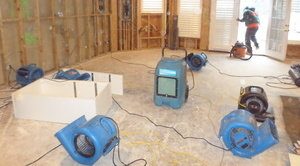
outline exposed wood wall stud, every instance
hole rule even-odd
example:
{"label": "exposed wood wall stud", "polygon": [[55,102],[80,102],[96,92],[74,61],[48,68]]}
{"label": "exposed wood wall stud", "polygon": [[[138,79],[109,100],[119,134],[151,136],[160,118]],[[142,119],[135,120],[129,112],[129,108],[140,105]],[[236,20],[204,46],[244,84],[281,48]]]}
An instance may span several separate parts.
{"label": "exposed wood wall stud", "polygon": [[23,65],[27,64],[27,53],[25,47],[25,41],[24,36],[25,38],[24,31],[24,26],[23,19],[24,19],[22,14],[20,1],[19,0],[15,0],[16,12],[18,19],[18,28],[19,44],[19,48],[20,46],[19,50],[20,50],[19,52],[21,57],[20,61],[21,65]]}
{"label": "exposed wood wall stud", "polygon": [[52,41],[52,50],[54,66],[55,69],[58,69],[59,67],[58,57],[57,52],[57,45],[56,40],[57,42],[56,33],[56,26],[55,21],[56,23],[55,14],[55,10],[54,8],[55,4],[55,0],[51,0],[50,8],[51,12],[51,28],[50,28],[52,36],[51,39],[52,39],[51,43]]}
{"label": "exposed wood wall stud", "polygon": [[78,14],[79,16],[78,5],[79,7],[78,2],[78,0],[72,1],[76,4],[74,4],[75,11],[75,15],[77,16],[75,20],[76,27],[75,29],[77,30],[75,30],[77,34],[76,40],[76,44],[77,56],[79,56],[75,59],[78,59],[75,61],[80,62],[81,62],[83,58],[82,56],[81,58],[81,37],[85,32],[82,32],[83,34],[81,34],[79,26],[79,19]]}
{"label": "exposed wood wall stud", "polygon": [[6,64],[7,66],[6,62],[4,50],[3,41],[4,37],[3,39],[3,29],[2,14],[1,7],[0,9],[0,57],[1,63],[0,61],[2,68],[1,67],[2,71],[2,75],[0,72],[0,84],[2,84],[8,81],[7,78],[7,72],[5,72],[6,70]]}
{"label": "exposed wood wall stud", "polygon": [[44,60],[42,54],[43,56],[43,49],[42,42],[43,40],[41,32],[40,16],[40,12],[39,5],[40,0],[35,0],[35,4],[36,10],[35,15],[36,19],[35,22],[37,26],[38,42],[38,47],[39,51],[38,58],[38,65],[41,67],[45,66],[44,65]]}

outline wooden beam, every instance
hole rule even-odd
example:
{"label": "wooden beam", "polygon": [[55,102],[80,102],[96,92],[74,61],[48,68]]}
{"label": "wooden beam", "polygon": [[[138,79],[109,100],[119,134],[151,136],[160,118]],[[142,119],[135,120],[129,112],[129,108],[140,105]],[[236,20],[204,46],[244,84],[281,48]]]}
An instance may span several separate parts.
{"label": "wooden beam", "polygon": [[137,4],[136,0],[132,0],[131,3],[131,22],[130,26],[131,36],[131,45],[130,50],[133,50],[134,48],[134,31],[135,33],[134,27],[135,21],[134,17],[136,14],[136,5],[137,7],[136,2]]}
{"label": "wooden beam", "polygon": [[142,45],[141,44],[142,41],[140,37],[140,33],[139,31],[141,27],[141,15],[142,17],[141,12],[141,1],[139,0],[137,2],[137,29],[136,27],[137,33],[137,48],[140,49]]}
{"label": "wooden beam", "polygon": [[164,47],[165,43],[164,35],[162,35],[162,30],[165,34],[167,25],[166,19],[167,21],[166,15],[167,11],[166,10],[167,0],[163,0],[163,13],[161,14],[162,24],[160,31],[161,40],[161,44],[160,47]]}
{"label": "wooden beam", "polygon": [[66,12],[67,14],[66,0],[63,0],[62,3],[63,17],[62,15],[63,23],[63,32],[64,42],[64,46],[67,58],[67,64],[70,65],[70,60],[71,56],[70,51],[70,33],[68,28],[67,19],[65,18]]}
{"label": "wooden beam", "polygon": [[147,43],[147,48],[149,48],[150,42],[150,36],[151,38],[150,33],[150,18],[151,14],[147,14],[147,25],[148,29],[147,38],[148,36]]}
{"label": "wooden beam", "polygon": [[210,15],[211,1],[202,1],[202,8],[201,25],[201,39],[199,45],[200,49],[203,50],[208,50],[209,41],[209,37],[210,21]]}
{"label": "wooden beam", "polygon": [[[80,51],[81,53],[81,36],[84,35],[80,32],[79,23],[79,17],[76,17],[75,22],[76,26],[75,30],[76,29],[75,31],[77,32],[77,36],[76,40],[77,44],[74,45],[77,45],[76,50],[77,50],[78,58],[78,60],[76,57],[76,62],[80,62],[84,59],[81,54]],[[75,15],[79,15],[79,11],[78,6],[79,6],[78,4],[78,0],[75,0],[74,5],[75,11]],[[85,33],[84,31],[83,33]]]}
{"label": "wooden beam", "polygon": [[102,20],[101,18],[101,23],[102,31],[101,36],[102,42],[101,40],[102,46],[102,53],[105,53],[106,51],[107,45],[106,36],[108,32],[107,28],[106,27],[107,21],[106,17],[107,18],[106,16],[101,16]]}
{"label": "wooden beam", "polygon": [[[84,19],[84,25],[85,23],[84,30],[86,33],[86,48],[84,49],[88,50],[86,52],[87,55],[85,55],[86,59],[90,59],[91,57],[91,55],[90,48],[92,44],[91,45],[90,32],[90,26],[89,22],[90,18],[89,16],[88,18]],[[89,10],[87,10],[91,8],[91,7],[87,5],[89,1],[85,1],[85,0],[83,1],[84,5],[83,4],[84,8],[84,14],[87,15],[89,14]]]}
{"label": "wooden beam", "polygon": [[53,57],[54,65],[55,69],[58,69],[59,68],[59,64],[58,60],[57,51],[56,34],[55,14],[55,10],[54,8],[55,4],[55,0],[51,0],[51,3],[50,8],[52,17],[51,22],[51,26],[52,42],[52,49]]}
{"label": "wooden beam", "polygon": [[3,33],[4,35],[3,29],[2,14],[1,7],[0,9],[0,57],[1,63],[0,61],[2,68],[2,74],[0,74],[0,84],[5,83],[7,83],[8,82],[7,77],[7,72],[5,72],[6,70],[6,62],[4,50],[3,41],[4,40]]}
{"label": "wooden beam", "polygon": [[[98,37],[98,15],[95,15],[94,18],[94,56],[96,56],[99,54],[99,50],[98,46],[99,48],[98,44],[99,46]],[[97,0],[93,0],[93,14],[96,14],[97,12]]]}
{"label": "wooden beam", "polygon": [[118,17],[117,13],[118,15],[116,8],[117,10],[117,2],[118,4],[117,0],[110,0],[110,51],[114,52],[118,50],[118,28],[117,30],[118,24]]}
{"label": "wooden beam", "polygon": [[18,27],[17,30],[18,28],[19,45],[20,61],[21,65],[23,65],[27,64],[27,54],[25,46],[25,42],[24,37],[25,37],[24,32],[23,15],[22,17],[21,5],[19,0],[15,0],[14,3],[15,1],[16,11],[17,16],[19,19],[18,23]]}
{"label": "wooden beam", "polygon": [[35,11],[36,22],[35,20],[37,27],[38,41],[39,47],[38,45],[39,50],[38,59],[38,65],[43,68],[44,67],[43,64],[44,61],[43,56],[43,48],[42,44],[43,44],[42,42],[43,40],[41,32],[40,16],[40,12],[39,5],[40,0],[35,0],[36,13]]}

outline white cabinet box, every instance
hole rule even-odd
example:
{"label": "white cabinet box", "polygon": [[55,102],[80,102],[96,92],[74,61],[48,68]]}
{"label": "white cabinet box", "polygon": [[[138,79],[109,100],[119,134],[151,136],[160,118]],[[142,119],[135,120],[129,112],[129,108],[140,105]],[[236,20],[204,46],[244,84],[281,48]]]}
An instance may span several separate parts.
{"label": "white cabinet box", "polygon": [[12,94],[12,98],[14,110],[14,114],[17,118],[37,120],[53,122],[69,123],[81,116],[84,115],[89,119],[98,114],[105,115],[112,104],[112,99],[111,84],[108,82],[77,81],[71,81],[51,80],[42,78],[18,90]]}

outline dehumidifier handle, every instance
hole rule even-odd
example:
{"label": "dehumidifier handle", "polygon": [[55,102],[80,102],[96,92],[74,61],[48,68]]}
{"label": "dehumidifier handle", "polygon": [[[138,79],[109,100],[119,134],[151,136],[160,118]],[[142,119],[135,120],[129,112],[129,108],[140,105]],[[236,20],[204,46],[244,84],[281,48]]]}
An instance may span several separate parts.
{"label": "dehumidifier handle", "polygon": [[[185,51],[185,57],[187,57],[187,50],[184,48],[178,48],[178,50],[182,50]],[[164,52],[167,47],[165,47],[167,46],[163,47],[162,52],[162,57],[164,57]]]}

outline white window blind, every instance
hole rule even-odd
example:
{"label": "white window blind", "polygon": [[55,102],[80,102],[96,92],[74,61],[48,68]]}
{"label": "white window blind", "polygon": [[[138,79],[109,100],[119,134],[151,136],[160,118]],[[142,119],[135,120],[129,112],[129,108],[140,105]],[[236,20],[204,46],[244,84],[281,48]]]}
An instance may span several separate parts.
{"label": "white window blind", "polygon": [[209,48],[210,50],[227,51],[231,48],[232,44],[236,42],[238,30],[238,21],[237,23],[236,19],[238,16],[238,11],[239,5],[237,1],[235,0],[213,0],[212,3],[211,14],[210,33]]}
{"label": "white window blind", "polygon": [[200,38],[201,20],[201,10],[202,0],[179,0],[179,11],[178,20],[179,36],[181,37]]}
{"label": "white window blind", "polygon": [[142,0],[142,13],[163,13],[163,0]]}

